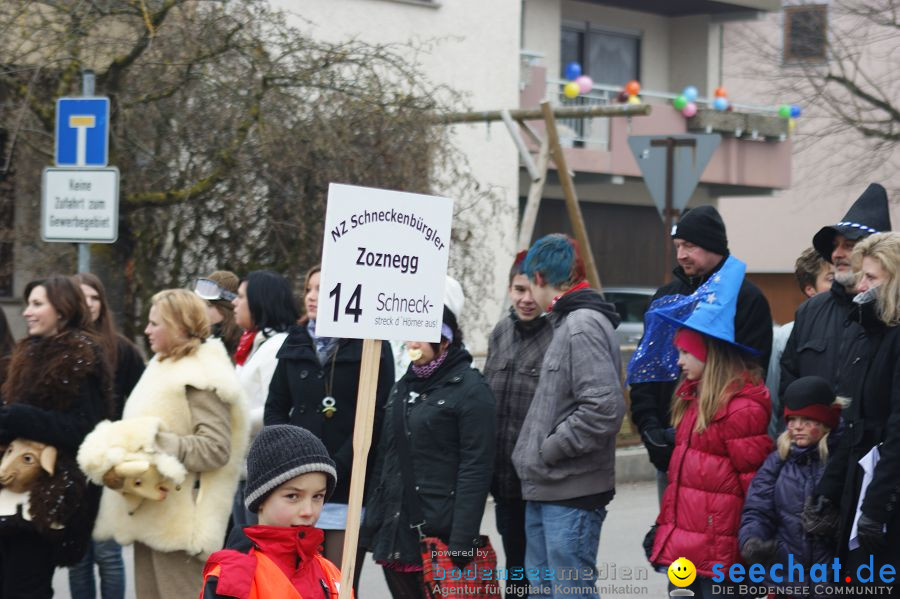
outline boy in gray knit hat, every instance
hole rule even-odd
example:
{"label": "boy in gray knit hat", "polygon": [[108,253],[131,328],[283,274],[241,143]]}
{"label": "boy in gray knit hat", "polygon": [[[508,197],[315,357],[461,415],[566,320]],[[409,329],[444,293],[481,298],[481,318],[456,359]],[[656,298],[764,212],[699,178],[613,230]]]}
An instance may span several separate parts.
{"label": "boy in gray knit hat", "polygon": [[325,501],[333,492],[336,482],[336,467],[322,442],[306,429],[291,425],[275,425],[263,428],[251,446],[247,459],[248,476],[246,481],[245,504],[250,511],[258,514],[259,524],[242,529],[252,544],[246,551],[231,549],[219,551],[211,555],[204,570],[203,599],[226,597],[248,597],[252,587],[256,597],[273,599],[294,596],[295,591],[304,597],[320,596],[325,588],[334,597],[339,593],[341,575],[339,569],[319,553],[324,537],[323,531],[314,527],[319,518]]}

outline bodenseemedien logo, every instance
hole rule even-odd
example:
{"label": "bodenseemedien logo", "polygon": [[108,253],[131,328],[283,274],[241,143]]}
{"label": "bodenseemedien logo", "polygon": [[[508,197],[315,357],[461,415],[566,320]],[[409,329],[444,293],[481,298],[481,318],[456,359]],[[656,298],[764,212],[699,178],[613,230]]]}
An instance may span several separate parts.
{"label": "bodenseemedien logo", "polygon": [[667,572],[669,580],[675,587],[680,587],[670,592],[670,597],[693,597],[694,593],[685,587],[689,586],[695,581],[697,572],[693,563],[689,560],[683,557],[678,557],[669,567]]}

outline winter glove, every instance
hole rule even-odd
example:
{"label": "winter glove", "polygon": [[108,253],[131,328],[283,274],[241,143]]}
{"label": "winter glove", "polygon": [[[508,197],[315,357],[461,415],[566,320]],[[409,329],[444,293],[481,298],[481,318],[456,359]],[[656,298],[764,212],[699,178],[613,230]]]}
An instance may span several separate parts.
{"label": "winter glove", "polygon": [[834,505],[831,500],[824,496],[810,497],[806,499],[801,517],[804,529],[809,535],[833,539],[837,532],[839,525],[840,515],[838,510]]}
{"label": "winter glove", "polygon": [[747,564],[762,564],[766,567],[773,562],[777,554],[777,544],[775,540],[765,541],[756,537],[751,537],[746,541],[741,549],[741,554]]}
{"label": "winter glove", "polygon": [[857,526],[858,540],[865,553],[872,554],[876,554],[887,548],[886,535],[884,529],[884,524],[873,519],[862,513],[857,522]]}
{"label": "winter glove", "polygon": [[450,550],[449,553],[451,562],[462,571],[473,560],[474,550],[460,551],[456,551]]}
{"label": "winter glove", "polygon": [[641,436],[648,453],[650,460],[657,469],[664,472],[667,471],[669,463],[674,447],[674,432],[670,429],[663,429],[659,427],[647,428],[643,431]]}

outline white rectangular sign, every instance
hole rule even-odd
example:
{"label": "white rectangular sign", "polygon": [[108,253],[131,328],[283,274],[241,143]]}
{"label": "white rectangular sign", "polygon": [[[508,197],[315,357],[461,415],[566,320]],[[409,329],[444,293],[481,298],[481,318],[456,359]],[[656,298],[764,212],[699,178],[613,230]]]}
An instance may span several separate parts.
{"label": "white rectangular sign", "polygon": [[49,167],[44,169],[42,183],[42,198],[41,233],[43,241],[56,242],[112,243],[117,240],[119,198],[118,194],[119,172],[115,167],[93,169],[79,168],[55,168]]}
{"label": "white rectangular sign", "polygon": [[328,337],[439,342],[442,322],[444,288],[449,254],[453,202],[448,198],[336,184],[332,183],[329,188],[325,225],[316,334]]}

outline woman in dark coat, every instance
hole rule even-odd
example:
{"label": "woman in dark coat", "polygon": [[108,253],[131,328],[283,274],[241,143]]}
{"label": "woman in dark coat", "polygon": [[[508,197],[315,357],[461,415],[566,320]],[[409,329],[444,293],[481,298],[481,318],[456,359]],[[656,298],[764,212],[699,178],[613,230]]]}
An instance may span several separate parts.
{"label": "woman in dark coat", "polygon": [[455,315],[445,306],[440,344],[407,342],[412,363],[405,375],[394,385],[388,401],[360,542],[372,551],[374,559],[383,566],[389,589],[395,599],[425,596],[418,531],[414,528],[409,504],[405,499],[399,444],[408,441],[416,492],[424,517],[423,534],[440,538],[447,544],[453,563],[462,568],[472,559],[473,549],[479,545],[479,529],[492,477],[495,449],[495,404],[493,395],[480,373],[471,366],[472,357],[464,348]]}
{"label": "woman in dark coat", "polygon": [[[3,571],[0,595],[6,599],[52,597],[52,578],[55,565],[70,565],[79,561],[86,551],[99,501],[99,488],[88,484],[75,462],[75,455],[82,441],[98,422],[111,415],[111,376],[101,343],[91,329],[90,315],[82,292],[70,278],[58,275],[29,283],[25,288],[26,308],[24,312],[29,336],[19,343],[13,353],[8,377],[2,388],[3,405],[0,409],[0,443],[6,444],[16,439],[27,439],[55,447],[58,453],[53,476],[42,480],[40,493],[35,482],[29,501],[32,517],[38,511],[47,515],[47,520],[35,518],[24,524],[19,513],[0,515],[0,562]],[[51,524],[63,524],[62,530],[49,528]]]}
{"label": "woman in dark coat", "polygon": [[[866,374],[846,411],[846,430],[816,491],[820,497],[804,513],[806,530],[814,533],[827,528],[839,516],[840,526],[838,554],[846,568],[855,572],[860,563],[868,565],[871,556],[876,574],[887,563],[900,573],[900,325],[900,233],[873,234],[855,246],[852,257],[854,269],[860,272],[860,281],[857,286],[858,296],[853,300],[860,305],[858,313],[861,322],[873,344],[873,354]],[[869,455],[875,447],[880,455],[865,493],[857,523],[858,536],[850,536],[865,475],[859,461]]]}
{"label": "woman in dark coat", "polygon": [[[317,526],[325,531],[324,556],[335,564],[341,564],[353,457],[353,437],[362,350],[362,340],[327,338],[315,335],[319,288],[320,268],[315,266],[307,274],[304,293],[305,315],[300,324],[291,328],[277,355],[278,361],[269,389],[264,411],[263,425],[292,424],[308,429],[323,441],[337,467],[337,484],[334,493],[324,508]],[[384,404],[394,379],[394,366],[389,344],[383,342],[379,370],[372,447],[376,447]],[[359,548],[353,586],[356,590],[365,552]],[[374,450],[370,455],[370,466],[373,462]]]}

